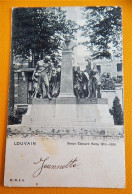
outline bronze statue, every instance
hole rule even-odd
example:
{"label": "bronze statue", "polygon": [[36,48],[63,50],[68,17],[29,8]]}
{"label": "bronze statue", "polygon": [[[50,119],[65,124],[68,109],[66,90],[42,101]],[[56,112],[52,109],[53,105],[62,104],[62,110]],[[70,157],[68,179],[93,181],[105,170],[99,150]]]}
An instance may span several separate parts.
{"label": "bronze statue", "polygon": [[[32,97],[36,97],[39,92],[39,94],[42,98],[49,97],[47,98],[51,99],[49,88],[49,82],[51,78],[52,66],[50,62],[50,57],[48,56],[46,56],[44,60],[41,60],[37,62],[37,65],[35,70],[33,74],[33,78],[32,78],[34,82],[32,83],[34,83],[33,88],[34,92],[34,96]],[[38,75],[38,79],[35,78],[36,72]]]}

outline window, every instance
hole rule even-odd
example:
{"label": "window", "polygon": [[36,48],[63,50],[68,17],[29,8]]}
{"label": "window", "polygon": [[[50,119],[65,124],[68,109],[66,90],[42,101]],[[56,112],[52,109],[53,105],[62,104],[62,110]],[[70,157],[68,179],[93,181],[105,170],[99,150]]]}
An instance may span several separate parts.
{"label": "window", "polygon": [[123,79],[123,76],[117,76],[117,83],[122,83]]}
{"label": "window", "polygon": [[101,65],[97,65],[97,69],[100,74],[101,72]]}
{"label": "window", "polygon": [[122,63],[118,63],[117,66],[117,72],[123,71],[122,70]]}

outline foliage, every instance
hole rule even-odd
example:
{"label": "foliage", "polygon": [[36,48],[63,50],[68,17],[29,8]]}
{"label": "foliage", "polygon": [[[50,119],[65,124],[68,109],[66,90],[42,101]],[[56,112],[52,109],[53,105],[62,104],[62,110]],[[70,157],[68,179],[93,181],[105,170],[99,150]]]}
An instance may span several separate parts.
{"label": "foliage", "polygon": [[64,37],[64,35],[68,35],[72,38],[74,38],[73,32],[77,31],[75,29],[76,25],[73,21],[67,20],[66,19],[65,11],[62,11],[61,8],[15,8],[13,12],[13,16],[12,37],[12,46],[14,55],[22,55],[23,59],[29,56],[29,52],[30,52],[34,54],[39,54],[43,53],[48,54],[54,58],[55,58],[55,54],[58,53],[58,49],[60,49],[61,42]]}
{"label": "foliage", "polygon": [[101,80],[101,86],[102,90],[115,90],[116,77],[115,79],[115,77],[111,77],[110,73],[103,73],[100,78]]}
{"label": "foliage", "polygon": [[109,110],[111,114],[112,116],[113,114],[114,124],[117,125],[123,125],[124,121],[123,116],[123,112],[121,106],[120,101],[118,97],[115,97],[114,102],[113,100],[113,105],[112,109]]}
{"label": "foliage", "polygon": [[11,107],[8,113],[8,125],[21,124],[22,119],[22,115],[26,113],[27,111],[27,109],[22,109],[14,111]]}
{"label": "foliage", "polygon": [[121,57],[122,55],[122,31],[121,12],[121,7],[86,7],[84,8],[83,9],[83,16],[85,20],[85,25],[81,26],[82,32],[82,36],[85,37],[85,41],[83,43],[91,53],[91,57],[94,59],[103,58],[107,58],[109,59],[113,57]]}

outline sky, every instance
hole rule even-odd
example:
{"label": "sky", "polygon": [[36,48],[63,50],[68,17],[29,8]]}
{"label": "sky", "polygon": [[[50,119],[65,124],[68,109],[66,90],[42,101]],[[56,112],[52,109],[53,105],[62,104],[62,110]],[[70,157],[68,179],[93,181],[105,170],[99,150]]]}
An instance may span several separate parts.
{"label": "sky", "polygon": [[[87,51],[87,48],[86,47],[82,45],[78,45],[79,43],[84,41],[85,40],[81,35],[81,31],[79,30],[76,34],[75,36],[77,40],[76,41],[76,45],[77,45],[74,49],[74,66],[79,66],[77,65],[81,66],[81,69],[84,70],[86,65],[87,65],[87,62],[85,61],[85,57],[87,57],[91,54]],[[82,7],[62,7],[62,10],[67,11],[67,19],[75,21],[78,25],[82,25],[85,24],[85,20],[82,17]]]}

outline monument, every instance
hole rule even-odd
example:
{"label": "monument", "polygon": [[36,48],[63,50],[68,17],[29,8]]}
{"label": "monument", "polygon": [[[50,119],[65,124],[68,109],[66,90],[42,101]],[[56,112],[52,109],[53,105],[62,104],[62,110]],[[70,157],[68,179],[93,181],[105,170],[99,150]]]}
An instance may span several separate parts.
{"label": "monument", "polygon": [[85,98],[77,99],[74,94],[73,81],[73,51],[76,44],[67,38],[62,46],[62,57],[61,74],[60,93],[57,98],[47,99],[41,99],[37,98],[33,99],[33,103],[31,106],[31,110],[28,110],[27,114],[23,116],[22,124],[24,125],[39,126],[44,127],[48,130],[53,128],[56,129],[63,129],[68,128],[72,130],[73,128],[76,130],[79,128],[88,129],[92,130],[93,128],[100,129],[113,128],[114,124],[112,115],[110,115],[108,107],[108,100],[101,98]]}
{"label": "monument", "polygon": [[69,40],[68,36],[62,46],[62,59],[61,74],[61,78],[60,91],[59,98],[64,98],[66,97],[70,98],[74,98],[75,100],[75,97],[73,91],[73,50],[75,46],[75,43]]}

